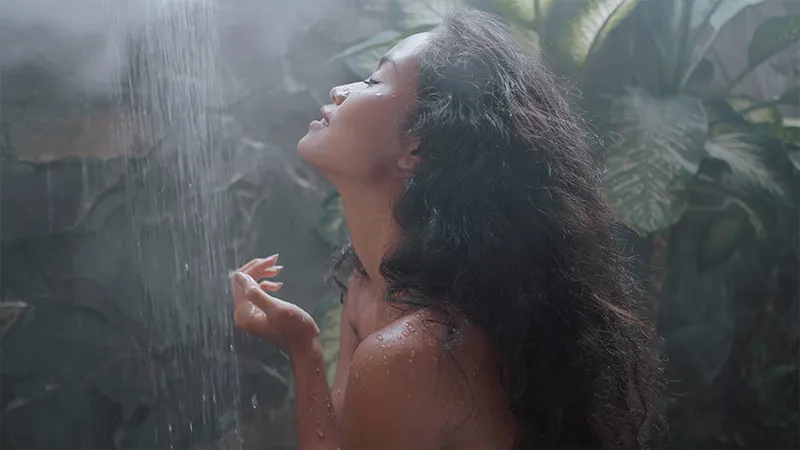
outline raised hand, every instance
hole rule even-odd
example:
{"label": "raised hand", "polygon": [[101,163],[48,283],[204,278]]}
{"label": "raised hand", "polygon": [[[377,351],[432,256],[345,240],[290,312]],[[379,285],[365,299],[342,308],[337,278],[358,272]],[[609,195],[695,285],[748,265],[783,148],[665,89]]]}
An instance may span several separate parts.
{"label": "raised hand", "polygon": [[289,354],[297,347],[306,345],[313,341],[319,334],[318,328],[309,314],[297,306],[279,299],[269,294],[280,290],[282,283],[263,279],[276,277],[283,267],[276,265],[278,254],[267,258],[255,259],[230,274],[234,305],[234,323],[241,329],[268,340]]}

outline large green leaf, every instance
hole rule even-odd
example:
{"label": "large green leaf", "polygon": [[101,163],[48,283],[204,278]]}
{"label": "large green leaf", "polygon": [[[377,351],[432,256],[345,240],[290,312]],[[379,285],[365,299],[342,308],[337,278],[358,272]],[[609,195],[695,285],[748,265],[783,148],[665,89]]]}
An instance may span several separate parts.
{"label": "large green leaf", "polygon": [[434,27],[443,21],[448,13],[465,5],[464,0],[394,0],[391,5],[399,27],[402,29],[416,29],[422,27]]}
{"label": "large green leaf", "polygon": [[[785,168],[778,166],[785,161],[778,155],[772,155],[772,151],[780,154],[780,145],[775,138],[757,126],[758,122],[745,120],[734,108],[723,102],[713,102],[706,105],[706,109],[709,119],[708,139],[705,146],[708,156],[726,163],[732,175],[727,180],[727,188],[748,193],[763,194],[778,199],[787,199],[787,191],[782,172]],[[764,120],[772,119],[766,116]]]}
{"label": "large green leaf", "polygon": [[537,23],[543,23],[549,11],[557,0],[492,0],[492,3],[498,13],[511,23],[517,23],[531,27],[535,27]]}
{"label": "large green leaf", "polygon": [[[681,57],[685,59],[680,65],[686,69],[681,73],[680,89],[684,87],[713,43],[722,27],[728,23],[746,8],[763,2],[765,0],[695,0],[692,4],[688,26],[688,30],[684,30],[686,43],[684,47],[684,53]],[[679,39],[684,36],[675,36]]]}
{"label": "large green leaf", "polygon": [[749,66],[753,67],[757,66],[771,57],[775,54],[800,40],[800,14],[793,14],[784,16],[775,17],[765,20],[756,30],[748,48],[748,58]]}
{"label": "large green leaf", "polygon": [[605,150],[606,175],[604,181],[604,189],[607,200],[614,206],[619,216],[631,226],[641,232],[650,233],[669,227],[679,220],[688,203],[691,185],[703,158],[707,129],[707,117],[701,101],[692,97],[678,96],[663,98],[652,97],[640,90],[631,89],[623,96],[612,99],[603,119],[613,134],[613,142]]}
{"label": "large green leaf", "polygon": [[552,42],[552,46],[549,50],[551,57],[563,72],[572,74],[579,73],[592,55],[599,51],[611,31],[623,21],[635,8],[639,4],[639,0],[576,0],[568,3],[568,8],[552,16],[552,20],[548,20],[547,27],[547,41]]}
{"label": "large green leaf", "polygon": [[730,179],[731,186],[746,191],[759,191],[785,199],[787,193],[785,187],[781,182],[780,174],[770,167],[767,146],[762,136],[723,127],[714,127],[706,144],[706,150],[709,156],[727,163],[733,175]]}

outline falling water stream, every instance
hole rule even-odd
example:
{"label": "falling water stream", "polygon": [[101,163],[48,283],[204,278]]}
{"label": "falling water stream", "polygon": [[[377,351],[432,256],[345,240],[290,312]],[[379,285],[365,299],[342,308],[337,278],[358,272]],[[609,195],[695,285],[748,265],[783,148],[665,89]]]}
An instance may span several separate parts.
{"label": "falling water stream", "polygon": [[[146,158],[128,156],[126,172],[126,203],[130,217],[135,218],[132,235],[143,293],[142,320],[149,326],[150,350],[181,376],[159,384],[161,402],[179,405],[156,419],[164,422],[152,437],[162,448],[195,448],[208,445],[224,433],[238,435],[239,380],[235,355],[227,283],[225,189],[225,177],[229,174],[223,154],[217,147],[220,140],[220,118],[210,112],[220,101],[217,33],[212,0],[137,0],[146,4],[144,23],[129,49],[135,55],[118,55],[134,61],[116,95],[116,108],[126,111],[124,124],[117,130],[118,142],[127,143],[134,136],[144,137],[148,152]],[[109,25],[124,39],[124,1],[106,0],[105,6],[110,15]],[[171,248],[153,248],[148,242],[168,242]]]}

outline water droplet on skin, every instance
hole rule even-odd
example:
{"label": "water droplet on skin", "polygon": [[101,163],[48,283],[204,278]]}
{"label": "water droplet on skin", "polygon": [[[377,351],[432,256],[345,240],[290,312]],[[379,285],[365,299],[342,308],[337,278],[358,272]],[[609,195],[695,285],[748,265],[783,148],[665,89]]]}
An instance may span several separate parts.
{"label": "water droplet on skin", "polygon": [[383,93],[375,93],[375,95],[374,93],[375,97],[382,97],[383,95]]}
{"label": "water droplet on skin", "polygon": [[390,371],[388,368],[386,371],[387,376],[388,375],[390,375]]}
{"label": "water droplet on skin", "polygon": [[434,362],[438,362],[438,357],[434,356],[433,359]]}
{"label": "water droplet on skin", "polygon": [[318,426],[317,433],[317,435],[321,438],[325,437],[324,436],[324,432],[321,427],[322,426]]}
{"label": "water droplet on skin", "polygon": [[378,336],[377,334],[377,339],[378,341],[382,341],[384,340],[383,336],[379,334]]}
{"label": "water droplet on skin", "polygon": [[251,405],[253,409],[257,409],[258,405],[258,401],[257,397],[255,393],[253,393],[251,397]]}
{"label": "water droplet on skin", "polygon": [[410,355],[412,359],[415,356],[416,352],[415,350],[412,350]]}
{"label": "water droplet on skin", "polygon": [[408,330],[404,330],[402,333],[402,334],[404,337],[408,337],[410,334]]}

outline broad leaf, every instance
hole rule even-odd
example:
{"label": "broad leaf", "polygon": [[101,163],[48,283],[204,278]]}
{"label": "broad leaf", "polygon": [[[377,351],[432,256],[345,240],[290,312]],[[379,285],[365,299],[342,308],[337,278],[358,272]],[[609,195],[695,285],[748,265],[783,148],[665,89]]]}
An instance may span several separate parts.
{"label": "broad leaf", "polygon": [[703,158],[707,127],[706,113],[700,100],[683,96],[654,98],[640,90],[630,89],[626,95],[613,99],[603,118],[614,135],[612,144],[605,149],[605,163],[607,171],[604,181],[605,195],[624,221],[641,232],[650,233],[670,226],[679,220],[689,200],[689,190]]}
{"label": "broad leaf", "polygon": [[777,166],[780,160],[770,156],[770,151],[779,149],[779,145],[774,138],[764,133],[757,127],[747,121],[732,108],[720,102],[706,105],[709,121],[708,140],[704,146],[709,157],[726,162],[732,175],[729,179],[730,187],[745,192],[765,193],[781,199],[786,198],[787,193],[781,172],[783,168]]}
{"label": "broad leaf", "polygon": [[687,39],[685,47],[687,53],[681,57],[685,59],[681,64],[685,69],[681,75],[680,89],[684,87],[711,46],[720,30],[743,10],[748,7],[761,3],[765,0],[695,0],[692,5],[689,22],[689,29],[684,31],[686,36],[675,36]]}
{"label": "broad leaf", "polygon": [[726,101],[737,113],[742,114],[745,119],[753,124],[768,125],[779,125],[782,120],[780,111],[774,106],[759,106],[759,101],[749,96],[737,96],[726,99]]}
{"label": "broad leaf", "polygon": [[511,23],[510,27],[514,36],[519,44],[528,49],[529,51],[538,53],[541,49],[539,34],[530,27],[514,23]]}
{"label": "broad leaf", "polygon": [[552,20],[548,20],[547,27],[547,40],[552,42],[550,53],[551,57],[565,73],[578,74],[592,55],[599,51],[611,31],[621,23],[633,10],[639,4],[639,0],[578,0],[567,4],[568,8],[552,16]]}
{"label": "broad leaf", "polygon": [[434,27],[443,21],[447,14],[465,5],[464,0],[394,0],[392,4],[394,12],[397,16],[397,22],[401,29],[416,29],[422,27]]}
{"label": "broad leaf", "polygon": [[793,44],[797,44],[800,39],[800,14],[789,15],[774,17],[766,20],[757,27],[748,49],[748,61],[750,67],[754,67],[765,61],[775,54]]}
{"label": "broad leaf", "polygon": [[319,224],[317,232],[325,241],[333,246],[340,246],[347,240],[348,232],[344,217],[344,211],[339,194],[333,194],[324,201]]}
{"label": "broad leaf", "polygon": [[557,0],[493,0],[492,3],[498,13],[511,23],[517,23],[531,27],[535,27],[537,23],[542,24],[553,6]]}

